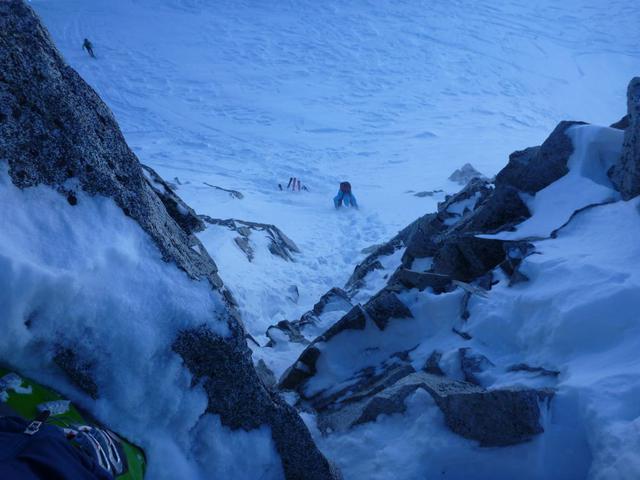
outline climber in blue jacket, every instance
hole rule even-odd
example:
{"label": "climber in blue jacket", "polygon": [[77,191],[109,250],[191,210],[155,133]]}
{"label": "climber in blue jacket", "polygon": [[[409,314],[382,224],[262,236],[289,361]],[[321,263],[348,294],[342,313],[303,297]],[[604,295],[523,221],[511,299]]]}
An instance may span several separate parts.
{"label": "climber in blue jacket", "polygon": [[341,182],[340,187],[338,193],[334,198],[334,204],[336,209],[341,207],[344,202],[345,206],[349,207],[349,206],[357,209],[358,207],[355,197],[352,192],[350,182]]}

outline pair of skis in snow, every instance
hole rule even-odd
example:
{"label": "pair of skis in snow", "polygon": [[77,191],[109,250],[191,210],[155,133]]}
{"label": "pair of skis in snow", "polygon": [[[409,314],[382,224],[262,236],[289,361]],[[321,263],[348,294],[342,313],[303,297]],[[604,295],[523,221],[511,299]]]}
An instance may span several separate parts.
{"label": "pair of skis in snow", "polygon": [[[308,187],[307,187],[301,183],[300,179],[296,177],[290,177],[289,181],[286,188],[287,190],[296,191],[308,191]],[[281,184],[277,184],[280,190],[284,190]]]}

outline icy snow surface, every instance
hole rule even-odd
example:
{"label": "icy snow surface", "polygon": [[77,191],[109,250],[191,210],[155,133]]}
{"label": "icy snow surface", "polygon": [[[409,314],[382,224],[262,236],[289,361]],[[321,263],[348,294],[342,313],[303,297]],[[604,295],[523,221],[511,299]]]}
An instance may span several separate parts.
{"label": "icy snow surface", "polygon": [[[433,210],[444,194],[419,199],[407,191],[459,189],[445,178],[467,161],[489,176],[505,165],[509,152],[542,142],[560,119],[574,119],[607,126],[624,114],[626,84],[640,64],[640,9],[628,0],[596,0],[480,2],[474,0],[380,1],[297,0],[284,2],[189,0],[32,0],[64,56],[112,107],[127,139],[139,158],[178,186],[177,192],[197,211],[218,218],[236,218],[278,225],[302,249],[293,263],[270,255],[262,238],[252,233],[257,258],[250,264],[224,228],[210,227],[200,235],[238,301],[249,332],[263,344],[265,328],[281,319],[295,320],[331,287],[343,285],[369,245],[386,241],[416,217]],[[497,360],[529,360],[562,368],[559,389],[546,425],[548,432],[526,445],[502,449],[481,449],[445,430],[438,412],[420,392],[411,399],[407,416],[384,417],[347,435],[318,439],[323,450],[343,468],[347,480],[360,479],[575,478],[638,478],[638,333],[634,313],[638,308],[636,203],[618,203],[585,212],[555,240],[536,245],[543,254],[527,258],[524,268],[533,282],[510,289],[499,286],[488,300],[473,299],[470,324],[477,347]],[[427,337],[421,356],[435,343],[454,350],[459,340],[449,335],[461,294],[457,292],[439,297],[406,298],[417,316],[430,322],[408,321],[409,328],[375,340],[399,346]],[[229,449],[200,442],[193,451],[215,469],[215,456],[233,455],[235,448],[256,451],[255,463],[272,464],[268,432],[228,437],[212,417],[194,429],[217,428]],[[564,181],[578,187],[583,205],[613,197],[606,183],[575,167]],[[140,408],[120,418],[105,409],[104,415],[138,438],[149,438],[135,429],[157,417],[135,385],[126,397],[138,398]],[[181,427],[194,422],[204,399],[191,392],[190,397],[153,408],[166,412],[163,422]],[[191,468],[181,436],[166,440],[166,450],[143,443],[151,452],[155,475],[161,477],[164,459]],[[340,180],[350,180],[362,209],[334,211],[331,201]],[[536,234],[546,234],[572,212],[572,198],[557,197],[564,207],[552,223],[535,214],[529,225]],[[620,133],[592,127],[571,132],[580,145],[602,141],[610,146]],[[300,177],[311,192],[278,191],[292,176]],[[187,384],[167,357],[160,364],[171,373],[164,381]],[[84,36],[92,40],[98,59],[92,60],[80,49]],[[272,366],[281,371],[292,352],[275,352]],[[203,183],[242,191],[244,199],[236,199]],[[297,304],[285,298],[291,284],[301,291]],[[269,361],[270,349],[256,349],[256,355]],[[373,272],[375,286],[383,280],[384,271]],[[353,360],[345,343],[344,360]],[[550,204],[534,205],[540,213]],[[152,268],[167,268],[148,260]]]}

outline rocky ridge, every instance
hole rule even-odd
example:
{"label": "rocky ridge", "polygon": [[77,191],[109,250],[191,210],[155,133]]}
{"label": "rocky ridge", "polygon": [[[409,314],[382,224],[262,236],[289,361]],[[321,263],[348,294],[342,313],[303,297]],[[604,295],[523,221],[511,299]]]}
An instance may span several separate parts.
{"label": "rocky ridge", "polygon": [[[420,372],[416,370],[412,355],[418,344],[406,351],[396,351],[380,344],[389,325],[399,325],[414,316],[402,299],[424,291],[434,295],[461,290],[460,326],[452,329],[464,342],[473,339],[464,329],[464,322],[470,317],[469,301],[473,295],[485,296],[497,281],[506,281],[509,286],[529,280],[518,268],[525,257],[535,253],[535,246],[528,241],[511,241],[483,238],[477,235],[512,231],[516,225],[531,217],[525,198],[533,196],[568,173],[568,161],[575,149],[567,129],[584,122],[561,122],[542,145],[512,153],[506,166],[492,181],[473,177],[462,190],[439,204],[437,212],[428,214],[415,221],[387,243],[373,247],[366,258],[356,267],[346,286],[349,297],[354,299],[374,271],[383,269],[381,259],[402,251],[401,263],[380,291],[363,304],[351,306],[340,320],[314,339],[305,339],[306,346],[297,359],[279,380],[279,388],[297,392],[299,408],[315,411],[322,432],[341,431],[376,419],[378,415],[404,412],[404,400],[418,388],[430,393],[452,431],[485,445],[502,446],[521,442],[543,432],[542,411],[552,401],[554,380],[561,374],[558,369],[523,364],[497,366],[483,354],[468,347],[458,348],[457,367],[465,380],[450,378],[440,365],[443,354],[435,349]],[[613,183],[625,199],[639,194],[635,179],[640,163],[640,152],[637,148],[640,133],[638,91],[638,78],[630,82],[627,120],[611,127],[626,129],[622,156],[609,173]],[[372,349],[383,350],[368,366],[336,378],[332,385],[318,379],[318,365],[336,365],[332,354],[345,342],[352,345],[357,337],[364,343],[362,356]],[[483,375],[488,372],[502,375],[513,372],[547,378],[549,387],[537,388],[503,387],[488,390],[483,387]],[[372,335],[380,339],[373,343],[366,339]]]}

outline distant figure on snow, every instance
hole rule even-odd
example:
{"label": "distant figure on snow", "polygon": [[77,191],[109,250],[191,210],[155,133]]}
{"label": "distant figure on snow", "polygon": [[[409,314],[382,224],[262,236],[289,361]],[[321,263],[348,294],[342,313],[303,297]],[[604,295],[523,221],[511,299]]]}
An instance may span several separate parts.
{"label": "distant figure on snow", "polygon": [[83,43],[82,48],[85,49],[92,58],[95,58],[95,55],[94,55],[92,43],[86,38],[85,38]]}
{"label": "distant figure on snow", "polygon": [[338,193],[334,198],[334,204],[336,209],[341,207],[344,202],[345,206],[349,207],[349,206],[357,209],[358,207],[355,197],[352,192],[350,182],[341,182]]}

